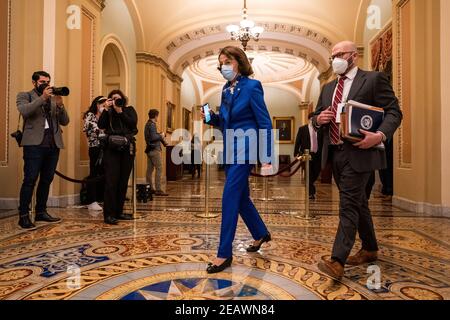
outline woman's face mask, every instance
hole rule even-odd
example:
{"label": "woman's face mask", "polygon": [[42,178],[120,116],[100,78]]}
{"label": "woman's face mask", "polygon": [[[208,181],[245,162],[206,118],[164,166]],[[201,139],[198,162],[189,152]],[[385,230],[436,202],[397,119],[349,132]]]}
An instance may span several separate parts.
{"label": "woman's face mask", "polygon": [[221,68],[221,73],[226,80],[231,81],[235,79],[237,75],[237,74],[234,70],[232,65],[230,64],[225,65],[225,63]]}
{"label": "woman's face mask", "polygon": [[103,102],[99,104],[98,105],[98,112],[101,113],[105,110],[105,104],[107,103]]}

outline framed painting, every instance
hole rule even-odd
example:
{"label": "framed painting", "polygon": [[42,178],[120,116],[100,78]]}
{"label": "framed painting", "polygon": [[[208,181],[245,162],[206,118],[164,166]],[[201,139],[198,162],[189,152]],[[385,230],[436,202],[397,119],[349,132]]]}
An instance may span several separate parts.
{"label": "framed painting", "polygon": [[167,128],[167,132],[171,133],[175,130],[174,126],[175,118],[174,120],[175,110],[175,106],[173,103],[169,102],[167,102],[167,122],[166,126]]}
{"label": "framed painting", "polygon": [[192,114],[193,113],[185,108],[183,108],[183,128],[189,131],[191,131]]}
{"label": "framed painting", "polygon": [[281,144],[290,144],[294,143],[295,137],[295,131],[294,133],[295,127],[295,117],[274,117],[273,122],[273,128],[277,130],[277,136],[276,141],[280,143]]}

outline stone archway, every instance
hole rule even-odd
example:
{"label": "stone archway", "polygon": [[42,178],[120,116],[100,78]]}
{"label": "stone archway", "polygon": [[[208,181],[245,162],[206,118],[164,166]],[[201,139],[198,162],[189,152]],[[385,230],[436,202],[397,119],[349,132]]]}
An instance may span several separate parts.
{"label": "stone archway", "polygon": [[122,90],[127,95],[129,91],[129,69],[126,51],[118,39],[111,35],[103,41],[102,52],[101,77],[101,85],[102,93],[106,95],[113,90],[118,89]]}

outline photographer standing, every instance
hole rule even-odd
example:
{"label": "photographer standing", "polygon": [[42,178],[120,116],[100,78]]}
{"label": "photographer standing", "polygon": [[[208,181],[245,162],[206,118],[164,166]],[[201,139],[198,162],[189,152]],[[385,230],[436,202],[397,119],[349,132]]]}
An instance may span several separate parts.
{"label": "photographer standing", "polygon": [[107,108],[103,112],[98,122],[98,127],[105,131],[107,139],[103,158],[105,174],[104,216],[105,223],[115,225],[121,220],[133,220],[132,216],[128,214],[123,214],[123,207],[125,202],[128,185],[128,181],[132,170],[136,149],[134,136],[138,133],[137,124],[137,114],[134,108],[127,105],[127,99],[123,93],[119,90],[114,90],[108,95],[108,99],[105,106]]}
{"label": "photographer standing", "polygon": [[[147,169],[147,180],[150,185],[151,192],[157,196],[168,196],[168,194],[163,191],[161,187],[162,165],[162,154],[161,143],[166,147],[168,145],[163,134],[157,132],[157,122],[159,114],[159,110],[153,109],[149,111],[149,119],[146,125],[145,130],[145,137],[147,146],[145,152],[148,158]],[[154,169],[156,169],[155,178],[155,184],[152,183],[152,178]]]}
{"label": "photographer standing", "polygon": [[47,72],[40,71],[33,73],[32,80],[35,89],[29,92],[22,92],[17,95],[17,107],[24,120],[24,130],[21,144],[24,148],[23,152],[24,166],[24,180],[20,191],[19,224],[24,229],[36,228],[29,216],[30,205],[36,182],[39,176],[39,182],[36,195],[37,196],[35,209],[36,213],[35,221],[57,222],[61,219],[50,216],[47,211],[47,204],[49,189],[54,177],[59,158],[60,149],[64,148],[60,125],[65,126],[69,125],[69,118],[64,106],[62,97],[53,94],[54,88],[50,86],[51,77]]}
{"label": "photographer standing", "polygon": [[[85,132],[88,140],[90,164],[90,171],[89,178],[92,179],[98,178],[104,174],[102,159],[102,150],[99,138],[103,131],[98,128],[98,121],[105,107],[107,98],[100,96],[93,100],[89,109],[84,116],[84,121],[83,132]],[[92,211],[103,211],[102,207],[97,202],[103,202],[104,192],[104,181],[99,181],[97,182],[92,182],[87,184],[88,198],[88,209]]]}

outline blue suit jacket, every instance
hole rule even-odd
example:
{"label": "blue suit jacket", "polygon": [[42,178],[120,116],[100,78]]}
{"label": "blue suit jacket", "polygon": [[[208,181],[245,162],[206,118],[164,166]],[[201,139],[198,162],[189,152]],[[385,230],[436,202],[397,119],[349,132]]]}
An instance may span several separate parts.
{"label": "blue suit jacket", "polygon": [[[212,114],[211,120],[208,124],[218,127],[222,131],[224,140],[224,164],[250,163],[255,164],[258,159],[264,163],[269,163],[273,162],[271,159],[273,146],[272,133],[272,122],[264,100],[264,94],[262,86],[260,82],[247,77],[239,76],[238,81],[234,89],[234,93],[231,93],[230,82],[225,85],[223,89],[220,110],[220,114]],[[230,132],[229,129],[235,130]]]}

